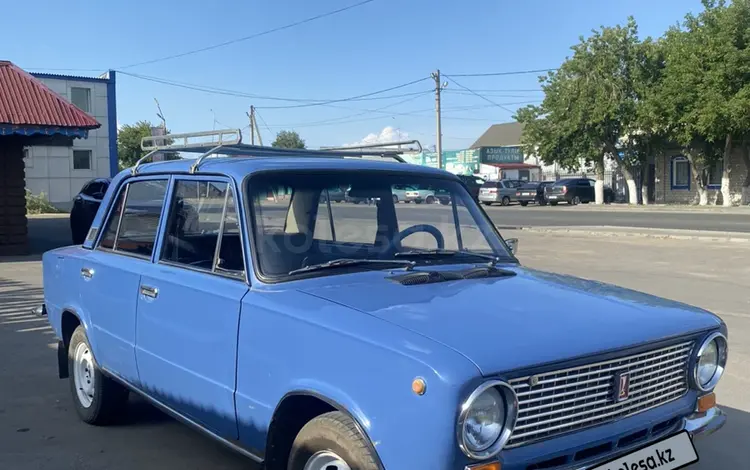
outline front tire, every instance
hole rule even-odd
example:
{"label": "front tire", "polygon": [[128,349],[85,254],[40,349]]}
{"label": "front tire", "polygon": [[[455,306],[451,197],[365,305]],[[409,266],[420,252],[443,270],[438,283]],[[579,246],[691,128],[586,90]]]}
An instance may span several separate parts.
{"label": "front tire", "polygon": [[115,421],[121,414],[127,404],[128,390],[104,375],[100,370],[94,357],[83,326],[78,326],[71,337],[68,348],[68,369],[70,373],[69,381],[76,411],[82,421],[94,425],[104,425]]}
{"label": "front tire", "polygon": [[427,196],[427,198],[425,200],[426,203],[429,204],[433,204],[435,202],[435,198],[432,196]]}
{"label": "front tire", "polygon": [[526,207],[528,205],[528,201],[520,201],[520,205],[524,207]]}
{"label": "front tire", "polygon": [[318,416],[307,423],[298,434],[293,443],[287,466],[287,470],[377,470],[378,466],[375,457],[366,439],[358,430],[354,421],[342,412],[334,411]]}
{"label": "front tire", "polygon": [[393,203],[396,204],[399,202],[399,199],[397,195],[393,195],[392,197],[393,199]]}
{"label": "front tire", "polygon": [[502,198],[501,203],[502,206],[506,206],[510,205],[510,198],[506,196]]}

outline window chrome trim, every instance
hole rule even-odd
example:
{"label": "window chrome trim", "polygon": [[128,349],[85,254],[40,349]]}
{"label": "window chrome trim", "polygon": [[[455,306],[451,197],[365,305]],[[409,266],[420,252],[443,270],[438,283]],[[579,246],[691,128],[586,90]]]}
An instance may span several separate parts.
{"label": "window chrome trim", "polygon": [[[498,454],[509,440],[515,427],[519,408],[518,399],[514,390],[507,382],[500,380],[489,380],[478,386],[461,405],[459,415],[457,422],[457,438],[459,447],[467,457],[477,460],[482,460],[491,458]],[[505,421],[500,435],[492,445],[483,451],[475,452],[470,449],[466,443],[465,438],[464,428],[467,416],[473,402],[483,393],[490,388],[496,388],[503,398],[505,406]]]}
{"label": "window chrome trim", "polygon": [[[693,366],[692,377],[695,387],[701,392],[711,392],[717,385],[724,373],[728,357],[728,342],[726,337],[720,332],[714,332],[707,337],[696,351],[693,358],[694,365]],[[717,369],[708,384],[704,387],[700,382],[698,368],[700,358],[710,343],[717,339]]]}

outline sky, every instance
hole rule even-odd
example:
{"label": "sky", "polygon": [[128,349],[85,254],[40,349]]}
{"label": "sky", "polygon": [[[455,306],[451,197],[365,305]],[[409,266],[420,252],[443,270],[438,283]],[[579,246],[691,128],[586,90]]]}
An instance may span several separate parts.
{"label": "sky", "polygon": [[[570,53],[570,47],[594,28],[624,24],[630,14],[636,18],[641,36],[657,37],[689,13],[701,11],[700,0],[524,0],[373,0],[349,10],[265,35],[173,59],[142,63],[231,41],[356,4],[364,0],[150,0],[35,0],[32,12],[24,2],[5,2],[0,33],[0,60],[10,60],[28,71],[91,76],[117,69],[117,116],[119,125],[148,120],[157,123],[156,97],[172,133],[243,127],[244,142],[249,142],[247,110],[254,104],[264,144],[269,144],[280,129],[296,130],[311,148],[399,139],[418,139],[425,148],[435,144],[434,81],[428,78],[438,68],[448,84],[442,95],[443,150],[468,148],[491,124],[513,121],[511,110],[542,101],[537,73],[484,77],[460,77],[452,75],[540,70],[557,67]],[[279,101],[268,97],[298,100],[342,100],[413,82],[417,83],[354,101],[336,101],[325,106],[277,107],[310,103],[310,101]],[[229,90],[231,94],[218,94],[157,82],[152,79]]]}

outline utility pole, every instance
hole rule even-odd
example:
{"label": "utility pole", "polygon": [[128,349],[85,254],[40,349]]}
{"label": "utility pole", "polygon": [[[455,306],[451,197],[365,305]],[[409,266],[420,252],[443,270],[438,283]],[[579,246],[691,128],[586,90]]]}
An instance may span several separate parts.
{"label": "utility pole", "polygon": [[441,84],[440,77],[440,71],[439,69],[434,72],[431,75],[435,82],[436,119],[436,148],[438,167],[441,170],[443,165],[442,152],[442,143],[441,120],[441,90],[446,87],[448,82]]}
{"label": "utility pole", "polygon": [[252,145],[256,144],[255,143],[255,109],[253,105],[251,105],[250,108],[250,112],[248,116],[250,120],[251,142]]}

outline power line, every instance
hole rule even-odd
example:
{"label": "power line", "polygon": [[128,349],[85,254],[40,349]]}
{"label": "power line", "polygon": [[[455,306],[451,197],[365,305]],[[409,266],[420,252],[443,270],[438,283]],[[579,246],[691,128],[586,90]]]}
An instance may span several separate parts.
{"label": "power line", "polygon": [[[164,85],[215,94],[264,100],[279,101],[302,103],[310,103],[323,105],[326,103],[339,101],[339,99],[323,99],[319,98],[315,99],[291,98],[262,95],[204,85],[182,82],[164,78],[144,75],[121,71],[117,72],[137,79],[159,83]],[[365,101],[391,99],[409,96],[421,95],[423,91],[381,96],[373,96],[352,99],[346,98],[341,101]]]}
{"label": "power line", "polygon": [[489,99],[482,95],[466,87],[455,81],[455,80],[452,76],[444,75],[450,81],[461,88],[490,103],[502,109],[503,109],[512,114],[515,112],[506,107]]}
{"label": "power line", "polygon": [[353,9],[375,1],[376,0],[363,0],[358,3],[325,13],[321,14],[282,26],[263,31],[258,33],[193,50],[189,51],[131,64],[116,68],[121,69],[125,69],[182,57],[223,47],[229,45],[245,41],[297,26]]}
{"label": "power line", "polygon": [[429,76],[392,87],[365,94],[355,96],[347,98],[331,100],[320,102],[293,105],[275,106],[263,107],[260,109],[285,109],[307,107],[324,105],[341,102],[349,101],[353,101],[358,99],[380,94],[409,86],[429,79]]}
{"label": "power line", "polygon": [[480,77],[499,76],[516,75],[538,73],[548,72],[550,71],[557,70],[557,68],[550,68],[548,69],[539,69],[533,70],[513,71],[504,72],[482,73],[455,74],[450,74],[455,77]]}

